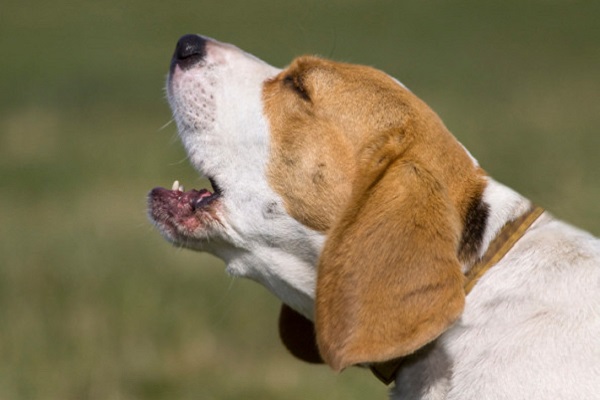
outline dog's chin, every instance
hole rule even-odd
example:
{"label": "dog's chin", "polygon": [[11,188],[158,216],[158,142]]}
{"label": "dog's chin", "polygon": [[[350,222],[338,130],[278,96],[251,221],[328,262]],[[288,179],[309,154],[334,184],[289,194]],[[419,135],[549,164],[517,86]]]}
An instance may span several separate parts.
{"label": "dog's chin", "polygon": [[148,209],[149,217],[167,240],[178,246],[194,248],[201,248],[204,241],[208,240],[221,224],[219,216],[222,195],[220,189],[213,184],[213,192],[206,189],[184,191],[176,180],[171,190],[161,187],[153,188],[148,196]]}

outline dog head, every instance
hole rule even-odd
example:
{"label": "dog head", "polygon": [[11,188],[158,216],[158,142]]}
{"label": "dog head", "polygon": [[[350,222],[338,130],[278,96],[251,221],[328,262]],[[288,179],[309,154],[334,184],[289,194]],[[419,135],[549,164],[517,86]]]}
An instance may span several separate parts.
{"label": "dog head", "polygon": [[[213,253],[226,261],[228,272],[260,281],[284,302],[280,330],[284,341],[297,356],[308,359],[319,358],[303,350],[311,338],[314,320],[320,356],[336,371],[355,364],[380,362],[408,354],[438,337],[460,314],[464,305],[462,262],[474,256],[476,236],[468,232],[467,221],[480,204],[485,181],[484,173],[428,106],[396,80],[376,69],[308,56],[298,58],[281,71],[231,45],[195,35],[186,35],[178,41],[168,80],[168,96],[182,141],[194,167],[212,182],[212,189],[184,191],[176,184],[172,190],[156,188],[149,195],[150,216],[163,235],[176,245]],[[298,321],[301,315],[308,319],[297,331],[286,327]]]}

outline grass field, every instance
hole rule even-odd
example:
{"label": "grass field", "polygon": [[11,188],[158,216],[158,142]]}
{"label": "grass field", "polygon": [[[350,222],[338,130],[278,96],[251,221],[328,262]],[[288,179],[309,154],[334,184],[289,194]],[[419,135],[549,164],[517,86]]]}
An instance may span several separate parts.
{"label": "grass field", "polygon": [[145,217],[145,195],[150,188],[178,179],[187,187],[202,184],[186,161],[165,101],[163,87],[171,53],[180,34],[196,32],[230,41],[276,65],[286,65],[295,54],[314,53],[345,61],[374,65],[393,74],[436,109],[451,130],[491,174],[567,220],[600,235],[600,45],[600,2],[535,1],[403,2],[354,0],[321,1],[126,1],[80,2],[32,0],[1,5],[0,27],[0,400],[135,399],[385,399],[385,388],[365,371],[351,369],[338,376],[324,367],[309,366],[292,359],[279,344],[276,332],[277,300],[256,284],[226,277],[220,261],[207,255],[174,249],[159,237]]}

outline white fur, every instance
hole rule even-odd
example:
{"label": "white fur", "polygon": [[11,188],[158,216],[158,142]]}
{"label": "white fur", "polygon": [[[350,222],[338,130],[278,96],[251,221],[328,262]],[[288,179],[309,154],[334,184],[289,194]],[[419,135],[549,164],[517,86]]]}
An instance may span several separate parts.
{"label": "white fur", "polygon": [[243,276],[258,281],[291,306],[312,319],[317,258],[323,245],[324,237],[301,224],[285,213],[282,200],[268,185],[265,171],[269,150],[269,132],[262,108],[261,95],[263,82],[280,71],[231,45],[210,40],[207,45],[206,61],[185,71],[176,66],[168,85],[168,96],[182,141],[188,153],[191,162],[201,174],[214,178],[223,191],[219,213],[220,224],[211,225],[210,230],[201,232],[202,238],[191,246],[187,243],[182,245],[214,253],[226,262],[228,272],[236,276]]}
{"label": "white fur", "polygon": [[[589,234],[557,220],[545,213],[532,226],[501,261],[484,275],[467,297],[466,308],[459,321],[433,344],[417,362],[401,370],[392,393],[392,399],[444,399],[448,400],[481,399],[600,399],[600,241]],[[486,236],[499,229],[505,219],[517,217],[528,207],[529,202],[510,189],[492,181],[484,196],[491,204],[492,222]]]}
{"label": "white fur", "polygon": [[[484,275],[467,298],[465,311],[459,321],[432,344],[423,349],[401,369],[391,394],[394,399],[462,400],[501,399],[600,399],[600,242],[590,235],[555,219],[545,213],[526,233],[503,259]],[[169,97],[182,140],[192,163],[201,173],[215,178],[223,190],[222,206],[219,210],[220,225],[210,227],[191,247],[212,252],[224,259],[230,273],[259,281],[286,303],[312,319],[313,312],[316,265],[325,237],[305,227],[286,214],[282,200],[268,185],[265,169],[269,152],[269,130],[262,108],[261,87],[264,81],[279,71],[235,47],[210,40],[208,45],[206,61],[186,71],[176,69],[169,83]],[[490,215],[481,250],[481,255],[502,226],[528,209],[530,202],[509,188],[489,179],[483,200],[490,206]]]}
{"label": "white fur", "polygon": [[486,230],[484,234],[480,251],[479,256],[483,256],[490,243],[498,233],[506,222],[517,217],[527,211],[532,206],[530,201],[511,189],[497,182],[491,178],[487,177],[487,185],[483,195],[483,200],[489,207],[490,211],[486,225]]}

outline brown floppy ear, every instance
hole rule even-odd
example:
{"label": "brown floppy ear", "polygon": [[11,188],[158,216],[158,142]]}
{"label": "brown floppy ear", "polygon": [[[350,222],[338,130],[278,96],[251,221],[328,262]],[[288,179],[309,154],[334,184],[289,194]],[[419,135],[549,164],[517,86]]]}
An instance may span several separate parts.
{"label": "brown floppy ear", "polygon": [[446,187],[429,171],[416,160],[405,156],[391,160],[381,157],[367,157],[372,160],[361,168],[348,206],[330,232],[319,262],[316,302],[317,339],[322,357],[337,372],[354,364],[382,362],[410,354],[436,338],[458,318],[464,307],[463,275],[456,255],[460,232],[460,219],[448,196]]}
{"label": "brown floppy ear", "polygon": [[285,304],[282,304],[279,317],[279,334],[283,343],[290,353],[301,360],[311,363],[323,363],[317,346],[315,328],[314,323]]}

